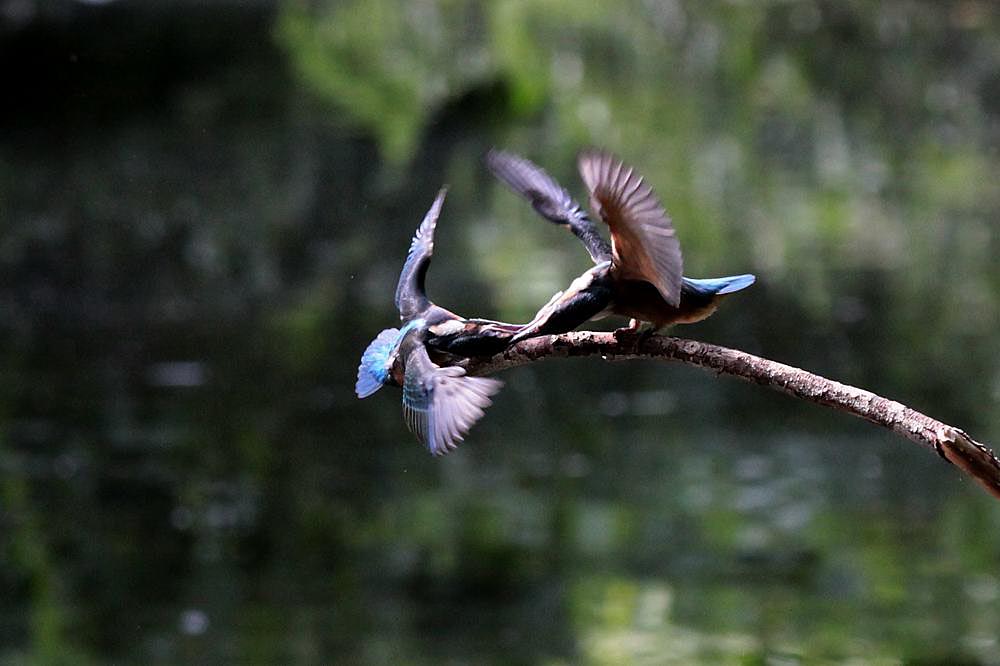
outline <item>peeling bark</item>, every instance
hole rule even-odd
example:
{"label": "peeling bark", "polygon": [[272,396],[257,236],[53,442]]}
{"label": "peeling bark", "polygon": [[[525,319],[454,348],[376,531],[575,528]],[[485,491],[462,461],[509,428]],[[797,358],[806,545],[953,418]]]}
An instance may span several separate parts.
{"label": "peeling bark", "polygon": [[936,453],[974,479],[990,493],[1000,500],[1000,461],[988,447],[972,439],[963,431],[896,402],[867,391],[837,382],[804,370],[739,351],[707,343],[666,336],[637,334],[623,329],[612,333],[581,331],[552,336],[542,336],[523,341],[488,359],[471,359],[465,364],[470,374],[483,375],[549,358],[563,358],[596,355],[608,360],[653,359],[672,360],[733,376],[783,392],[802,399],[848,413],[886,428]]}

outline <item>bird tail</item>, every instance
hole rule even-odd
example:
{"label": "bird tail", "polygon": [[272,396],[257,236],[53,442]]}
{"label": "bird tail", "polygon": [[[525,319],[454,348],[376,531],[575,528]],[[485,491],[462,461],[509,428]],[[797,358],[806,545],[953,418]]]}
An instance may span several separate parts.
{"label": "bird tail", "polygon": [[744,275],[730,276],[718,278],[703,279],[683,278],[685,285],[690,288],[701,293],[715,295],[724,295],[736,292],[744,289],[755,283],[756,277],[751,274],[742,274]]}
{"label": "bird tail", "polygon": [[366,398],[380,389],[388,380],[392,354],[396,347],[400,336],[400,329],[390,328],[382,331],[368,346],[362,356],[357,375],[356,393],[359,398]]}

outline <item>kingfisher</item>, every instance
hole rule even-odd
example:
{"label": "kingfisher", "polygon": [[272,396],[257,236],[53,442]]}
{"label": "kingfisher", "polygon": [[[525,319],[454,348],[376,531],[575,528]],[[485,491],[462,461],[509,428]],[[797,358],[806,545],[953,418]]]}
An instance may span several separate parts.
{"label": "kingfisher", "polygon": [[633,169],[611,154],[597,150],[583,151],[578,158],[578,169],[588,190],[591,208],[610,229],[611,243],[607,242],[584,210],[561,185],[540,167],[527,159],[505,151],[493,150],[487,155],[487,163],[494,175],[531,203],[536,212],[551,222],[566,228],[579,238],[596,264],[573,281],[565,291],[558,292],[510,341],[515,342],[525,338],[568,331],[591,319],[599,319],[613,314],[631,318],[627,329],[638,330],[642,322],[651,323],[649,333],[669,325],[702,321],[713,313],[722,299],[753,284],[757,278],[751,274],[705,279],[684,278],[681,248],[670,218],[650,186]]}
{"label": "kingfisher", "polygon": [[483,319],[465,319],[431,302],[426,294],[425,279],[433,251],[435,227],[446,195],[446,188],[442,188],[415,233],[397,285],[395,301],[403,327],[382,330],[363,352],[357,376],[356,393],[359,398],[367,398],[385,385],[401,386],[404,417],[408,427],[433,455],[442,455],[454,450],[474,423],[480,419],[491,402],[490,397],[502,387],[502,382],[492,378],[467,376],[464,368],[452,365],[440,365],[432,359],[429,343],[437,359],[447,361],[457,356],[490,355],[505,347],[520,329],[517,325]]}

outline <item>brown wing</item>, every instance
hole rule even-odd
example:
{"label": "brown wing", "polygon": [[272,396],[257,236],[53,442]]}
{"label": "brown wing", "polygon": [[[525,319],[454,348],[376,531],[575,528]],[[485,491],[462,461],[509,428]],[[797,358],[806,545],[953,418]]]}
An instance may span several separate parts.
{"label": "brown wing", "polygon": [[610,228],[612,243],[614,269],[620,278],[644,280],[654,285],[667,303],[675,307],[679,304],[683,266],[680,245],[670,219],[653,191],[640,176],[613,155],[600,151],[586,151],[579,156],[578,164],[581,175],[589,191],[592,208]]}

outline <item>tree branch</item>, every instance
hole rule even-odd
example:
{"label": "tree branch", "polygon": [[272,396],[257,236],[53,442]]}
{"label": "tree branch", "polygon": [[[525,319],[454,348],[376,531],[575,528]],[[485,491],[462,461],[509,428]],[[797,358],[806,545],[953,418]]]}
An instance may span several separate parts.
{"label": "tree branch", "polygon": [[468,360],[466,366],[470,374],[483,375],[549,358],[561,358],[598,355],[607,360],[656,359],[677,361],[766,386],[802,399],[839,410],[888,428],[900,435],[935,452],[970,476],[995,497],[1000,498],[1000,462],[990,449],[969,437],[965,432],[898,403],[867,391],[846,385],[803,370],[736,350],[702,342],[659,335],[646,336],[620,331],[616,333],[578,331],[560,335],[538,337],[523,341],[490,358]]}

